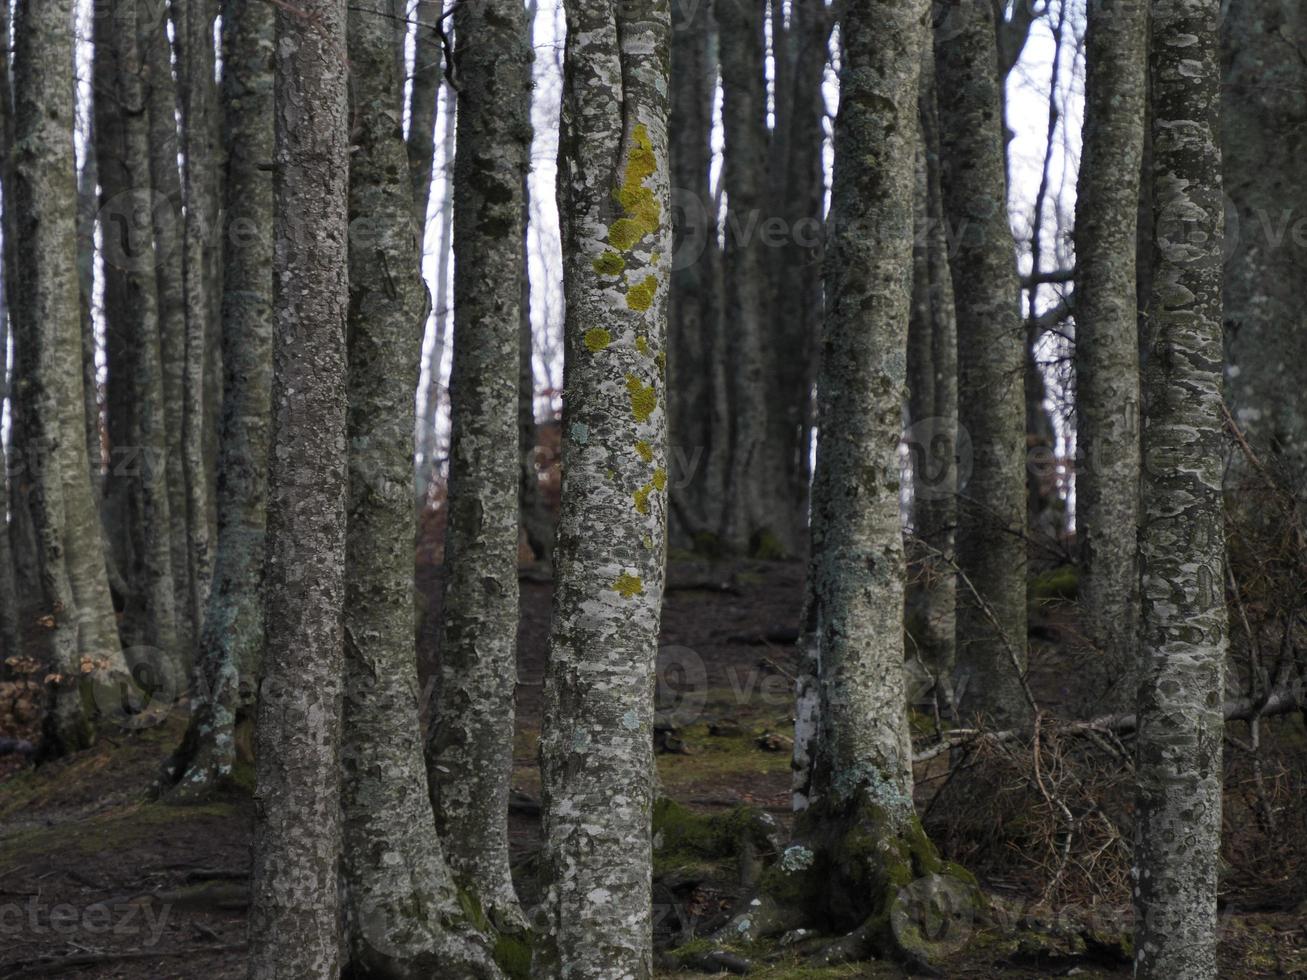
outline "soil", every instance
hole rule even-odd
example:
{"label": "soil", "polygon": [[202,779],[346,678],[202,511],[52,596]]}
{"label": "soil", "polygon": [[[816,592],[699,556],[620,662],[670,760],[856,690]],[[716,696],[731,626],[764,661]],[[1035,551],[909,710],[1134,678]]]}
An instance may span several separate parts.
{"label": "soil", "polygon": [[[0,775],[0,978],[61,977],[143,980],[243,978],[252,802],[240,795],[189,808],[151,803],[147,794],[158,767],[185,728],[184,704],[154,727],[108,734],[90,751],[34,769],[11,756]],[[674,563],[665,608],[659,666],[658,772],[664,793],[701,814],[724,813],[743,803],[763,808],[783,823],[788,820],[793,644],[802,598],[803,570],[799,564],[750,562],[725,565]],[[941,971],[947,977],[1125,977],[1131,972],[1110,939],[1129,931],[1123,910],[1107,909],[1109,941],[1101,945],[1062,942],[1057,916],[1030,915],[1029,871],[1014,857],[1019,869],[1006,877],[986,866],[981,881],[1001,907],[1020,910],[999,926],[976,923],[968,943]],[[547,569],[523,566],[512,845],[528,902],[530,857],[539,844],[536,756],[550,603]],[[1222,977],[1307,976],[1307,920],[1301,875],[1267,902],[1228,895],[1221,936]],[[710,875],[690,889],[660,881],[658,940],[665,945],[727,913],[740,897],[730,884]],[[769,960],[754,975],[767,978],[901,977],[907,975],[893,963],[878,962],[817,969],[775,950],[761,950]],[[434,663],[441,569],[429,564],[418,573],[420,674],[425,685]],[[1068,677],[1060,643],[1036,643],[1031,686],[1055,703]],[[690,978],[708,974],[679,971],[660,953],[661,977]],[[934,784],[926,779],[919,803],[926,805]]]}

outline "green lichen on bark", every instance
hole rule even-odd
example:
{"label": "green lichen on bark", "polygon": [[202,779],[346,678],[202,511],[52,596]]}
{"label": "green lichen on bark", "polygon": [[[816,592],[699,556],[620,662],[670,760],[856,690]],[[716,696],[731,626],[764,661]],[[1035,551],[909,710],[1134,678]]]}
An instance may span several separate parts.
{"label": "green lichen on bark", "polygon": [[1151,336],[1145,383],[1148,411],[1144,434],[1144,502],[1140,541],[1142,617],[1138,719],[1135,863],[1135,976],[1142,978],[1216,978],[1217,892],[1222,810],[1223,672],[1229,622],[1225,605],[1225,548],[1222,512],[1223,448],[1222,389],[1222,267],[1224,212],[1217,122],[1219,79],[1217,51],[1218,0],[1161,0],[1154,4],[1150,53],[1153,106],[1152,188],[1156,262],[1150,306]]}

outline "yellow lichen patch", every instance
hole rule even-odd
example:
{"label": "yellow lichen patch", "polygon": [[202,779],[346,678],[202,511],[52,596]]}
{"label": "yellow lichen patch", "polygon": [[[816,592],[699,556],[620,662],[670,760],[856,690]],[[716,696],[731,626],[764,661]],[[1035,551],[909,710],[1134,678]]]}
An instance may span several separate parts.
{"label": "yellow lichen patch", "polygon": [[618,253],[610,250],[603,253],[601,257],[595,260],[592,264],[596,272],[602,275],[617,276],[621,274],[625,267],[625,261]]}
{"label": "yellow lichen patch", "polygon": [[635,418],[640,422],[647,422],[657,406],[657,397],[652,385],[645,385],[634,374],[627,374],[626,379],[627,388]]}
{"label": "yellow lichen patch", "polygon": [[650,275],[638,284],[630,287],[627,293],[627,304],[629,308],[640,311],[648,310],[652,306],[657,290],[657,276]]}
{"label": "yellow lichen patch", "polygon": [[664,468],[660,467],[655,469],[651,482],[651,485],[655,487],[658,491],[662,491],[666,489],[667,483],[667,474]]}
{"label": "yellow lichen patch", "polygon": [[665,371],[666,367],[666,351],[660,351],[655,357],[655,362],[661,371]]}
{"label": "yellow lichen patch", "polygon": [[636,452],[644,462],[652,462],[654,455],[653,447],[648,441],[640,440],[635,445]]}
{"label": "yellow lichen patch", "polygon": [[637,350],[642,354],[647,355],[649,350],[648,340],[642,336],[636,337],[635,345]]}
{"label": "yellow lichen patch", "polygon": [[613,589],[624,598],[628,599],[644,593],[642,578],[624,572],[617,577],[613,584]]}
{"label": "yellow lichen patch", "polygon": [[643,123],[634,127],[632,137],[633,141],[620,187],[614,193],[626,216],[615,221],[609,228],[609,241],[618,250],[627,251],[648,234],[657,230],[662,212],[651,188],[643,183],[656,172],[657,162],[647,128]]}
{"label": "yellow lichen patch", "polygon": [[636,510],[643,515],[649,514],[649,497],[653,490],[652,484],[648,484],[636,490],[633,496]]}
{"label": "yellow lichen patch", "polygon": [[600,328],[595,328],[586,332],[584,339],[587,348],[592,352],[597,352],[602,350],[609,346],[612,340],[611,334],[608,330]]}

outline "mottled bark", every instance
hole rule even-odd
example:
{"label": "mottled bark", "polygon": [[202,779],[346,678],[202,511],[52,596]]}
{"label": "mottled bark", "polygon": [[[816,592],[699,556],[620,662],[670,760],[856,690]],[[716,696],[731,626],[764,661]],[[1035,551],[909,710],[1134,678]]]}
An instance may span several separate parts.
{"label": "mottled bark", "polygon": [[1116,0],[1090,6],[1086,42],[1086,115],[1076,214],[1076,431],[1081,460],[1076,472],[1077,526],[1084,562],[1079,594],[1084,627],[1098,650],[1091,670],[1078,683],[1077,698],[1084,710],[1097,713],[1130,709],[1137,687],[1137,636],[1139,617],[1137,537],[1140,485],[1140,410],[1136,252],[1139,180],[1143,148],[1148,8],[1142,0]]}
{"label": "mottled bark", "polygon": [[178,784],[169,797],[182,802],[206,796],[220,788],[233,774],[239,756],[249,754],[254,695],[263,660],[264,638],[263,582],[267,512],[267,476],[272,364],[273,179],[267,167],[274,157],[273,108],[274,10],[258,0],[226,0],[223,12],[223,80],[224,140],[229,149],[225,181],[222,323],[225,382],[217,488],[218,521],[214,576],[201,633],[192,716],[183,743],[164,768],[164,787]]}
{"label": "mottled bark", "polygon": [[[8,0],[0,0],[0,208],[0,232],[4,238],[0,245],[0,414],[9,404],[11,424],[11,442],[15,442],[16,400],[11,399],[9,345],[13,333],[12,295],[16,288],[14,237],[17,225],[12,205],[15,183],[13,148],[15,137],[14,109],[10,84],[9,32],[10,8]],[[9,453],[4,441],[0,439],[0,660],[20,654],[19,606],[16,574],[10,527],[19,525],[9,492]]]}
{"label": "mottled bark", "polygon": [[1216,977],[1217,893],[1222,811],[1223,670],[1227,639],[1223,514],[1222,335],[1222,260],[1224,213],[1217,123],[1219,109],[1218,0],[1154,0],[1151,43],[1154,222],[1157,262],[1149,313],[1154,331],[1145,381],[1144,500],[1140,539],[1142,598],[1142,679],[1139,687],[1135,861],[1135,976],[1145,980],[1180,977],[1191,980]]}
{"label": "mottled bark", "polygon": [[568,0],[559,184],[566,302],[562,506],[555,563],[555,595],[541,744],[547,893],[540,914],[542,934],[532,975],[544,978],[650,978],[652,971],[651,847],[653,678],[664,579],[667,466],[664,349],[671,241],[668,148],[669,8],[662,0]]}
{"label": "mottled bark", "polygon": [[980,713],[1004,727],[1027,713],[1019,676],[1025,670],[1027,648],[1025,433],[1023,386],[1026,353],[1024,328],[1019,315],[1012,241],[1007,219],[1004,150],[992,6],[972,0],[949,0],[948,32],[936,32],[935,53],[939,102],[943,212],[956,237],[951,257],[957,319],[959,440],[969,439],[972,450],[970,479],[960,480],[957,562],[979,591],[979,600],[966,589],[959,598],[957,613],[958,691],[963,712]]}
{"label": "mottled bark", "polygon": [[710,183],[713,103],[717,79],[715,26],[708,3],[672,4],[671,76],[669,128],[674,240],[668,327],[668,411],[672,449],[670,473],[671,541],[678,548],[707,547],[721,528],[730,448],[730,419],[725,380],[726,355],[721,310],[722,271],[714,201]]}
{"label": "mottled bark", "polygon": [[265,661],[257,713],[256,784],[249,946],[250,980],[336,980],[341,966],[337,874],[341,845],[340,749],[343,663],[342,619],[346,538],[347,455],[346,440],[346,353],[349,123],[345,0],[300,0],[294,8],[276,8],[274,207],[274,297],[272,427],[268,484]]}
{"label": "mottled bark", "polygon": [[191,622],[189,577],[191,573],[187,540],[187,504],[183,447],[186,316],[183,228],[183,196],[178,162],[177,91],[173,76],[172,50],[167,33],[168,22],[162,5],[150,3],[139,8],[155,14],[154,22],[140,25],[144,37],[149,125],[150,176],[155,197],[151,211],[156,254],[155,275],[158,298],[159,341],[163,378],[163,400],[167,445],[166,467],[169,505],[169,533],[178,634],[187,640],[186,654],[190,656],[189,640],[199,625]]}
{"label": "mottled bark", "polygon": [[[497,976],[487,950],[444,927],[461,914],[454,883],[446,866],[425,782],[419,718],[412,586],[414,514],[409,496],[417,357],[427,298],[420,274],[402,127],[402,82],[394,58],[392,30],[382,0],[365,0],[349,9],[349,53],[352,82],[355,151],[350,162],[349,335],[348,403],[349,491],[346,572],[344,737],[343,742],[344,874],[347,909],[348,972],[366,977]],[[491,813],[479,808],[468,820],[487,821]]]}
{"label": "mottled bark", "polygon": [[454,176],[454,348],[450,389],[452,428],[439,681],[428,753],[431,789],[438,825],[456,880],[506,925],[522,920],[508,864],[507,809],[512,763],[518,584],[519,495],[518,410],[525,201],[523,191],[531,139],[529,105],[531,56],[524,10],[519,0],[491,0],[485,4],[460,6],[455,14],[456,64],[461,81]]}
{"label": "mottled bark", "polygon": [[[218,223],[218,176],[225,150],[219,138],[213,25],[217,14],[216,0],[188,0],[172,9],[178,56],[185,210],[183,236],[186,321],[183,370],[182,445],[185,478],[188,549],[188,622],[195,628],[201,623],[212,576],[210,474],[211,470],[209,393],[216,289],[218,282],[220,235],[215,233]],[[194,646],[194,632],[186,640]]]}
{"label": "mottled bark", "polygon": [[[1307,67],[1300,54],[1307,49],[1307,9],[1289,0],[1236,0],[1223,6],[1222,30],[1224,73],[1221,132],[1227,205],[1237,220],[1227,250],[1224,302],[1226,323],[1228,395],[1237,421],[1253,446],[1307,502],[1307,322],[1300,285],[1307,272],[1307,244],[1302,235],[1307,209],[1307,188],[1302,179],[1302,160],[1307,148]],[[1236,480],[1245,467],[1236,459],[1234,473]]]}
{"label": "mottled bark", "polygon": [[18,273],[12,309],[16,312],[18,429],[29,493],[27,502],[38,541],[42,614],[49,617],[50,664],[58,679],[51,682],[46,721],[46,752],[56,753],[84,747],[93,735],[80,690],[83,676],[125,671],[110,602],[97,510],[92,498],[86,455],[79,299],[77,289],[77,178],[73,139],[74,111],[71,0],[21,0],[15,10],[15,123],[13,204],[21,250],[14,261]]}

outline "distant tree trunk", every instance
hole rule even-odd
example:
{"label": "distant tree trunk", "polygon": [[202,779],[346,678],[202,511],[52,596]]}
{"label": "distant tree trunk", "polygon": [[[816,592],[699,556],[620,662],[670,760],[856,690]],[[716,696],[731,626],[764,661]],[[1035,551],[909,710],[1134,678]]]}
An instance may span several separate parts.
{"label": "distant tree trunk", "polygon": [[559,182],[566,303],[562,506],[555,563],[555,597],[541,742],[547,894],[533,975],[545,978],[650,978],[652,971],[651,848],[653,679],[664,578],[667,482],[665,337],[671,242],[668,149],[669,7],[663,0],[568,0]]}
{"label": "distant tree trunk", "polygon": [[192,622],[189,550],[187,540],[187,503],[183,440],[185,389],[186,300],[184,275],[183,198],[178,160],[177,91],[172,72],[172,48],[167,34],[168,22],[161,5],[147,4],[143,9],[156,9],[156,22],[140,25],[145,39],[150,141],[150,175],[156,197],[152,208],[156,261],[155,272],[158,295],[160,346],[163,376],[163,401],[167,439],[166,468],[169,494],[170,544],[179,637],[185,641],[188,658],[193,653],[188,642],[200,625]]}
{"label": "distant tree trunk", "polygon": [[1018,672],[1025,672],[1027,643],[1025,433],[1024,405],[1025,335],[1017,307],[1018,292],[1007,212],[1003,138],[993,12],[990,4],[951,0],[946,22],[952,30],[936,35],[935,49],[939,103],[944,214],[957,235],[951,261],[957,314],[959,439],[969,438],[972,451],[970,478],[959,472],[958,564],[979,593],[979,600],[963,586],[956,613],[961,710],[985,714],[995,725],[1005,726],[1027,714]]}
{"label": "distant tree trunk", "polygon": [[[17,286],[15,274],[15,236],[17,224],[12,205],[15,188],[14,155],[15,130],[14,107],[10,85],[10,6],[8,0],[0,0],[0,202],[4,202],[0,246],[0,414],[9,404],[11,425],[10,441],[15,442],[16,407],[9,381],[9,345],[15,323],[12,316],[13,294]],[[11,545],[11,526],[19,526],[9,493],[9,455],[4,440],[0,438],[0,660],[20,654],[20,614],[13,549]]]}
{"label": "distant tree trunk", "polygon": [[1137,641],[1139,614],[1137,537],[1140,487],[1140,409],[1136,251],[1139,181],[1143,147],[1148,9],[1143,0],[1118,0],[1089,7],[1086,41],[1086,117],[1076,214],[1076,432],[1083,463],[1077,469],[1077,526],[1084,545],[1084,570],[1080,584],[1080,603],[1087,633],[1098,649],[1090,677],[1078,682],[1082,707],[1096,713],[1131,709],[1138,682]]}
{"label": "distant tree trunk", "polygon": [[294,7],[276,7],[274,230],[275,240],[272,423],[268,478],[265,657],[256,730],[256,798],[249,938],[251,980],[336,980],[341,967],[337,870],[341,850],[340,785],[347,474],[346,389],[349,127],[345,0],[299,0]]}
{"label": "distant tree trunk", "polygon": [[717,235],[717,218],[710,184],[712,119],[717,76],[715,27],[708,3],[672,4],[670,147],[672,185],[677,191],[673,200],[674,249],[669,306],[668,408],[671,443],[670,487],[671,539],[675,547],[709,549],[709,539],[720,532],[726,498],[726,475],[730,449],[730,415],[726,396],[724,334],[721,323],[721,257]]}
{"label": "distant tree trunk", "polygon": [[223,12],[223,97],[225,142],[229,148],[225,185],[222,320],[225,385],[217,485],[218,529],[214,580],[201,632],[193,712],[183,743],[167,764],[163,777],[164,790],[177,783],[169,798],[184,802],[209,796],[230,780],[238,761],[252,764],[254,693],[264,657],[264,571],[272,359],[273,180],[267,166],[274,159],[273,90],[274,11],[270,5],[254,0],[226,0]]}
{"label": "distant tree trunk", "polygon": [[94,303],[94,275],[97,252],[95,236],[99,209],[98,186],[98,168],[94,134],[94,111],[88,119],[84,147],[84,162],[79,174],[78,193],[78,277],[81,306],[81,336],[84,409],[88,470],[91,480],[93,498],[99,503],[103,495],[103,452],[96,352],[97,345]]}
{"label": "distant tree trunk", "polygon": [[113,37],[100,40],[114,44],[118,84],[115,95],[122,110],[123,159],[128,184],[127,193],[108,203],[104,213],[109,234],[132,234],[132,252],[108,252],[104,261],[119,264],[124,278],[123,319],[111,325],[126,335],[124,366],[129,367],[134,406],[132,480],[128,494],[132,547],[135,560],[128,574],[140,606],[128,609],[140,618],[131,630],[136,641],[159,652],[181,678],[190,667],[190,649],[179,649],[172,562],[167,471],[168,445],[165,415],[165,395],[160,346],[159,308],[155,273],[159,257],[153,231],[155,220],[168,221],[170,214],[156,220],[154,211],[170,206],[157,200],[150,180],[150,127],[145,79],[144,43],[150,39],[149,27],[137,15],[149,6],[139,0],[122,0],[114,8],[110,21]]}
{"label": "distant tree trunk", "polygon": [[762,234],[763,222],[769,218],[767,96],[764,69],[764,32],[765,0],[729,0],[714,6],[720,42],[725,146],[722,178],[728,200],[724,256],[725,284],[724,313],[729,339],[727,370],[732,426],[730,466],[721,544],[728,552],[776,557],[799,553],[799,516],[783,489],[787,482],[781,447],[770,437],[769,414],[785,410],[773,403],[780,399],[767,389],[777,351],[773,350],[768,309],[768,264]]}
{"label": "distant tree trunk", "polygon": [[1135,975],[1143,980],[1180,977],[1192,980],[1217,977],[1217,893],[1222,814],[1223,669],[1227,643],[1222,495],[1224,439],[1222,417],[1222,262],[1224,218],[1219,123],[1218,0],[1154,0],[1151,44],[1154,219],[1157,261],[1150,311],[1154,331],[1145,384],[1147,407],[1143,455],[1145,490],[1140,540],[1143,656],[1138,715],[1135,869]]}
{"label": "distant tree trunk", "polygon": [[433,310],[435,319],[433,343],[428,353],[426,368],[426,387],[424,395],[424,415],[417,427],[417,441],[419,462],[416,479],[416,495],[419,508],[426,505],[433,483],[439,471],[437,428],[443,379],[442,372],[449,308],[449,270],[453,217],[453,189],[452,168],[454,157],[456,114],[455,101],[452,87],[447,94],[443,144],[445,148],[444,159],[448,173],[444,188],[444,197],[439,209],[440,223],[437,241],[437,271]]}
{"label": "distant tree trunk", "polygon": [[[186,327],[183,381],[183,458],[186,486],[189,569],[188,621],[195,627],[201,622],[211,580],[213,559],[210,542],[210,463],[208,427],[211,421],[206,416],[211,341],[209,325],[213,320],[218,263],[215,251],[219,246],[217,196],[222,150],[217,127],[214,38],[215,0],[190,0],[171,9],[177,42],[182,116],[183,187],[186,205],[184,228]],[[195,636],[186,638],[194,649]]]}
{"label": "distant tree trunk", "polygon": [[[522,528],[527,542],[537,560],[552,561],[555,533],[553,516],[542,497],[536,453],[539,443],[539,433],[535,412],[534,340],[530,298],[528,226],[524,220],[521,247],[521,284],[518,379],[519,477],[519,501]],[[524,173],[522,195],[525,212],[529,214],[530,193],[527,178]],[[532,15],[529,9],[527,15],[529,24]]]}
{"label": "distant tree trunk", "polygon": [[[1307,148],[1307,66],[1296,53],[1307,49],[1307,8],[1280,0],[1238,0],[1224,5],[1223,32],[1224,79],[1221,120],[1225,185],[1237,226],[1231,229],[1225,280],[1229,396],[1236,419],[1254,446],[1307,504],[1307,320],[1300,286],[1307,269],[1299,222],[1307,211],[1307,191],[1302,178],[1302,160]],[[1237,460],[1232,472],[1237,479],[1247,469]]]}
{"label": "distant tree trunk", "polygon": [[957,328],[948,252],[949,246],[941,201],[938,121],[932,53],[927,49],[921,70],[920,105],[922,148],[918,166],[916,247],[914,251],[914,303],[909,335],[908,364],[910,389],[908,446],[913,455],[915,533],[927,547],[919,557],[921,581],[916,597],[925,662],[934,673],[937,691],[945,705],[953,706],[952,674],[956,663],[956,575],[953,569],[957,515]]}
{"label": "distant tree trunk", "polygon": [[434,135],[439,91],[443,82],[442,67],[443,56],[439,20],[443,13],[439,5],[418,3],[415,8],[414,16],[416,20],[414,63],[410,99],[410,118],[407,146],[409,169],[413,193],[414,226],[417,230],[420,249],[424,237],[431,191],[434,148]]}
{"label": "distant tree trunk", "polygon": [[531,59],[524,8],[519,0],[490,0],[484,4],[459,6],[455,15],[456,61],[461,82],[454,177],[454,344],[450,394],[453,432],[449,476],[443,613],[439,647],[440,669],[428,755],[428,770],[438,826],[458,884],[505,924],[524,923],[509,871],[507,813],[512,761],[518,595],[517,558],[519,535],[519,379],[525,204],[524,189],[531,139],[529,108]]}
{"label": "distant tree trunk", "polygon": [[74,120],[72,0],[20,0],[15,11],[15,120],[13,204],[22,249],[16,257],[17,287],[11,309],[17,313],[18,430],[32,519],[38,542],[43,615],[49,617],[50,666],[59,679],[51,681],[46,721],[46,752],[57,754],[86,746],[94,735],[81,693],[83,675],[126,672],[109,597],[98,515],[92,496],[86,456],[79,300],[77,290],[77,177],[73,138]]}
{"label": "distant tree trunk", "polygon": [[[348,24],[355,129],[350,174],[348,405],[349,492],[344,619],[346,683],[343,744],[344,859],[349,975],[399,977],[498,976],[487,949],[445,926],[465,918],[443,855],[425,779],[418,709],[415,627],[412,596],[414,513],[409,495],[418,342],[427,299],[421,278],[402,128],[402,82],[394,58],[392,29],[382,0],[362,0],[351,5]],[[510,432],[514,432],[513,384],[507,385],[506,416]],[[490,809],[479,809],[466,820],[480,824],[493,818]],[[515,528],[515,485],[510,476],[506,484]],[[511,463],[515,458],[511,439],[504,446]],[[515,319],[507,329],[515,337]]]}

